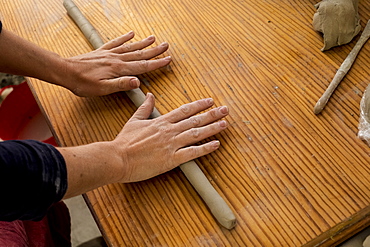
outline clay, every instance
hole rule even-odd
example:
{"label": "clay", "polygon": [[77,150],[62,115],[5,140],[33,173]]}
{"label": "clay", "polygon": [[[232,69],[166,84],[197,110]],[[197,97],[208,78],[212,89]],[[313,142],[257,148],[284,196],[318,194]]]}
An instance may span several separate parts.
{"label": "clay", "polygon": [[222,197],[218,193],[210,183],[207,178],[197,164],[193,161],[190,161],[181,165],[180,164],[180,168],[194,188],[206,203],[213,215],[221,225],[228,229],[234,228],[236,224],[236,219],[233,213]]}
{"label": "clay", "polygon": [[360,116],[358,130],[358,137],[362,140],[366,142],[370,147],[370,84],[369,84],[366,89],[362,97],[360,104]]}
{"label": "clay", "polygon": [[[193,160],[180,165],[180,168],[194,188],[198,193],[209,208],[213,215],[223,227],[230,229],[234,228],[236,224],[236,217],[223,199],[214,188],[197,164]],[[64,5],[68,13],[80,28],[84,28],[83,33],[88,40],[90,41],[92,46],[96,49],[104,44],[96,30],[80,11],[76,5],[74,4],[72,0],[64,0]],[[137,108],[145,101],[145,95],[141,89],[138,88],[131,90],[125,92]],[[161,116],[158,110],[154,108],[151,118],[155,118]]]}
{"label": "clay", "polygon": [[367,236],[363,243],[363,247],[370,247],[370,235],[368,236]]}
{"label": "clay", "polygon": [[323,109],[326,105],[329,99],[336,88],[340,83],[344,77],[348,72],[352,66],[359,52],[363,46],[370,37],[370,19],[365,27],[365,28],[356,44],[341,65],[327,89],[322,96],[318,101],[315,106],[314,108],[314,112],[315,114],[319,114]]}
{"label": "clay", "polygon": [[359,32],[361,29],[360,20],[358,12],[358,4],[359,0],[323,0],[315,5],[316,11],[313,17],[313,28],[317,31],[323,33],[324,43],[324,47],[320,50],[324,51],[329,49],[333,47],[349,43]]}
{"label": "clay", "polygon": [[96,49],[96,48],[101,46],[104,44],[95,28],[91,25],[91,24],[84,16],[79,9],[74,3],[72,0],[64,0],[63,3],[64,6],[72,20],[74,20],[77,25],[92,46]]}
{"label": "clay", "polygon": [[363,117],[366,122],[370,124],[370,84],[369,84],[364,93],[360,104],[360,113],[362,117]]}

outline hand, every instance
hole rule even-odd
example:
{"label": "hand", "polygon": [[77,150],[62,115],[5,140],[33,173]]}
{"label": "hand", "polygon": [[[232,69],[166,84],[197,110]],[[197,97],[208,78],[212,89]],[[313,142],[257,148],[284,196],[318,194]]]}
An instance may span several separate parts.
{"label": "hand", "polygon": [[67,58],[67,71],[60,79],[65,81],[57,84],[63,84],[75,94],[79,96],[98,96],[105,95],[119,91],[124,91],[140,87],[140,82],[134,75],[142,74],[162,67],[168,65],[171,61],[171,57],[167,57],[154,60],[149,60],[165,52],[169,46],[166,42],[154,47],[143,50],[155,42],[155,36],[150,36],[143,40],[131,43],[126,43],[134,37],[134,32],[130,32],[109,42],[98,49],[89,53],[81,55],[75,57]]}
{"label": "hand", "polygon": [[228,127],[226,121],[220,119],[228,115],[228,109],[225,105],[197,115],[195,115],[211,107],[214,103],[212,99],[202,99],[182,106],[164,115],[154,119],[148,119],[154,108],[155,101],[153,94],[147,94],[146,100],[139,108],[113,141],[97,142],[81,146],[69,147],[59,147],[58,149],[63,156],[67,166],[68,176],[68,189],[64,199],[81,194],[107,184],[119,182],[124,183],[140,181],[150,178],[170,170],[181,164],[212,152],[218,149],[220,144],[217,140],[208,142],[195,146],[193,144],[218,133]]}
{"label": "hand", "polygon": [[188,161],[215,151],[220,146],[219,141],[212,141],[196,146],[191,145],[218,133],[228,127],[226,121],[217,121],[228,115],[228,108],[224,106],[213,109],[199,115],[194,115],[214,105],[213,99],[203,99],[184,105],[177,109],[167,114],[154,119],[148,119],[153,110],[155,102],[153,94],[148,94],[145,101],[132,117],[126,124],[114,141],[113,145],[118,151],[124,165],[122,176],[120,182],[124,183],[129,182],[133,182],[147,179],[170,170],[179,165]]}

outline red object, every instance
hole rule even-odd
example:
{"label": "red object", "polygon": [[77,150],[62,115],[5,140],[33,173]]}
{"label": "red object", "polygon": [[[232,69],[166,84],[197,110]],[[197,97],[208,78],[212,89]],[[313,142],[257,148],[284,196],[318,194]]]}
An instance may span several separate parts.
{"label": "red object", "polygon": [[[57,146],[57,145],[31,91],[26,82],[20,83],[22,84],[9,86],[0,89],[0,96],[6,88],[13,88],[13,90],[4,100],[0,106],[0,138],[4,140],[14,140],[31,139],[40,141]],[[70,217],[68,209],[63,202],[59,202],[51,207],[45,217],[40,221],[24,221],[18,220],[10,222],[4,222],[0,221],[0,246],[19,247],[58,247],[71,246],[71,241],[70,234],[71,230],[70,225]]]}
{"label": "red object", "polygon": [[71,229],[69,210],[63,202],[58,202],[51,207],[45,217],[40,221],[22,221],[18,220],[10,222],[4,222],[0,221],[0,246],[9,247],[71,247],[71,235],[70,237]]}
{"label": "red object", "polygon": [[57,146],[55,140],[50,131],[49,127],[46,122],[29,87],[26,82],[20,83],[22,84],[8,86],[0,89],[0,96],[6,88],[13,88],[13,90],[3,101],[0,107],[0,138],[4,140],[18,140],[31,139],[40,141]]}

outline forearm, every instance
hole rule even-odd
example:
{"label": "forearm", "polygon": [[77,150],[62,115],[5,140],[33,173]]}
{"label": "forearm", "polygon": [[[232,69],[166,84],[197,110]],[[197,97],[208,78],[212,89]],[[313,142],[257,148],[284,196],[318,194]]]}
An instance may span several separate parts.
{"label": "forearm", "polygon": [[101,96],[120,91],[130,90],[139,87],[140,83],[136,76],[162,67],[168,65],[171,61],[171,57],[152,59],[168,50],[168,43],[163,43],[159,46],[147,48],[155,42],[155,36],[150,36],[145,39],[127,44],[125,44],[134,38],[134,32],[130,32],[115,39],[108,42],[98,49],[88,53],[73,57],[64,58],[55,53],[46,50],[28,41],[21,38],[4,28],[0,35],[0,72],[4,72],[37,78],[66,88],[79,96]]}
{"label": "forearm", "polygon": [[56,84],[61,80],[61,75],[65,74],[65,60],[57,54],[46,50],[22,38],[7,30],[3,29],[0,35],[0,71],[2,72],[32,77],[36,78]]}
{"label": "forearm", "polygon": [[115,155],[115,148],[111,142],[98,142],[82,146],[62,148],[57,148],[64,158],[66,163],[68,176],[68,188],[66,193],[64,199],[79,195],[107,184],[118,182],[122,175],[123,167],[119,157]]}

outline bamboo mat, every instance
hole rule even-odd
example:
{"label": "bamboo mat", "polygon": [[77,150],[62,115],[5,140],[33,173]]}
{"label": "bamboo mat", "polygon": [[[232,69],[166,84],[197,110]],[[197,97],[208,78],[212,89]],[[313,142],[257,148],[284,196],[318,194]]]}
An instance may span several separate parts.
{"label": "bamboo mat", "polygon": [[[167,40],[171,48],[163,56],[172,55],[173,61],[170,66],[141,76],[142,90],[152,92],[156,96],[158,109],[163,115],[185,103],[204,97],[213,97],[217,106],[226,105],[230,108],[229,128],[215,137],[220,140],[222,146],[219,150],[196,161],[219,193],[223,196],[237,216],[237,226],[230,231],[220,227],[179,169],[140,183],[130,184],[112,184],[87,193],[85,197],[107,242],[112,246],[333,246],[369,225],[370,193],[369,147],[357,138],[359,111],[359,104],[364,90],[369,83],[370,44],[365,44],[350,72],[335,92],[322,114],[315,116],[312,109],[355,42],[323,52],[319,51],[323,45],[322,36],[311,28],[315,1],[283,0],[204,0],[162,1],[140,0],[75,0],[76,3],[106,41],[132,30],[136,32],[136,41],[153,34],[157,37],[157,44]],[[112,139],[136,109],[123,92],[97,98],[78,98],[66,90],[34,79],[29,80],[59,143],[65,147]],[[92,50],[78,29],[66,14],[61,0],[54,1],[18,0],[10,1],[0,0],[0,16],[5,28],[12,30],[23,37],[65,57],[81,54]],[[359,7],[362,28],[370,17],[370,0],[361,0]]]}

